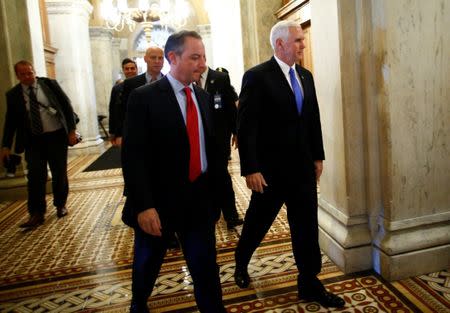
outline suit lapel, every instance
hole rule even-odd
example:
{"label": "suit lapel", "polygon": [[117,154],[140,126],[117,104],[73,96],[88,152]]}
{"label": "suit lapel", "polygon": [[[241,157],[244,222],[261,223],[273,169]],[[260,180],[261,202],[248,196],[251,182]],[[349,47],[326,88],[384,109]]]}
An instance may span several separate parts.
{"label": "suit lapel", "polygon": [[214,73],[210,70],[212,69],[208,69],[207,76],[205,82],[204,90],[209,90],[209,86],[210,88],[211,86],[214,82]]}
{"label": "suit lapel", "polygon": [[205,133],[209,135],[212,128],[211,122],[212,124],[212,122],[209,103],[208,100],[209,98],[205,92],[205,91],[198,87],[194,85],[194,90],[196,97],[200,110],[200,115],[201,115]]}
{"label": "suit lapel", "polygon": [[185,129],[185,124],[181,110],[173,89],[167,77],[165,76],[158,81],[162,94],[162,98],[167,100],[166,106],[167,105],[168,105],[174,113],[175,121],[174,121],[177,126],[180,126],[180,128]]}
{"label": "suit lapel", "polygon": [[273,56],[270,61],[271,66],[272,70],[273,81],[280,81],[280,83],[276,85],[280,88],[278,94],[281,95],[279,96],[284,95],[289,98],[290,102],[296,107],[295,96],[285,76],[277,62]]}

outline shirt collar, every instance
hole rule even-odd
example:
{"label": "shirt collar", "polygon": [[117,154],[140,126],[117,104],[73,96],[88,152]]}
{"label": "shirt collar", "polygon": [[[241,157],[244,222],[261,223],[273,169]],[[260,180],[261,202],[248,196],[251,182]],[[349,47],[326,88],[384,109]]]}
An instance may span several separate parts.
{"label": "shirt collar", "polygon": [[[146,82],[147,83],[151,82],[152,78],[151,74],[147,72],[145,72]],[[163,76],[161,72],[158,75],[156,80],[159,80]]]}
{"label": "shirt collar", "polygon": [[[165,76],[168,78],[169,82],[170,83],[172,87],[175,92],[180,92],[184,90],[185,85],[173,77],[170,72]],[[191,82],[188,86],[193,92],[193,87]]]}
{"label": "shirt collar", "polygon": [[21,83],[22,89],[26,91],[28,91],[30,86],[34,88],[32,89],[36,90],[38,87],[37,80],[35,80],[35,82],[31,85],[29,86]]}
{"label": "shirt collar", "polygon": [[295,63],[291,66],[288,65],[277,57],[275,54],[274,57],[276,61],[280,67],[285,76],[288,76],[289,74],[289,70],[292,68],[294,71],[295,74]]}

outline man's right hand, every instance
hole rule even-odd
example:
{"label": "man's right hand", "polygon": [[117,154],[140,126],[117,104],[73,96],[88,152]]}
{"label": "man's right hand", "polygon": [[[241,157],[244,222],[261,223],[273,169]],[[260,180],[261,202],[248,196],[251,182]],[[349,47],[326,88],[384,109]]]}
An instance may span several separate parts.
{"label": "man's right hand", "polygon": [[246,183],[248,188],[254,191],[261,193],[263,193],[264,189],[264,187],[268,186],[263,176],[260,172],[255,172],[257,173],[250,174],[246,176]]}
{"label": "man's right hand", "polygon": [[155,208],[150,208],[146,210],[139,213],[137,217],[140,228],[145,232],[151,235],[160,237],[162,236],[161,229],[162,229],[161,224],[158,213],[157,212]]}
{"label": "man's right hand", "polygon": [[2,164],[4,159],[9,159],[10,153],[10,149],[6,147],[3,147],[0,151],[0,161]]}
{"label": "man's right hand", "polygon": [[111,136],[111,142],[113,146],[121,146],[122,144],[122,137],[117,137],[113,136],[112,138]]}

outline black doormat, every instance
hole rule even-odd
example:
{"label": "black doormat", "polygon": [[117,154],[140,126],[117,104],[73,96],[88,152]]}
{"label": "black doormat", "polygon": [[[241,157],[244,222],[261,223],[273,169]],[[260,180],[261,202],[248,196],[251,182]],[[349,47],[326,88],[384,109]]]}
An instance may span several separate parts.
{"label": "black doormat", "polygon": [[83,172],[95,171],[113,169],[117,168],[121,168],[121,149],[120,147],[112,146],[95,160],[95,161],[86,168]]}

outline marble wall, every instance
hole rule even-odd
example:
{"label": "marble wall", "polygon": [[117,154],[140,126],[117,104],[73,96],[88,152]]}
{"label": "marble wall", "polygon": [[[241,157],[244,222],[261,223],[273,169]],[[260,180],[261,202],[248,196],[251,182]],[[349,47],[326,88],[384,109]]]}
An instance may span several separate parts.
{"label": "marble wall", "polygon": [[[109,104],[111,89],[114,84],[113,77],[113,66],[112,62],[113,58],[112,49],[113,45],[112,44],[113,34],[111,30],[104,29],[103,27],[90,27],[89,30],[90,38],[94,80],[97,109],[97,114],[109,117]],[[108,125],[108,119],[103,120],[104,125]]]}
{"label": "marble wall", "polygon": [[381,142],[383,201],[382,230],[375,243],[375,255],[379,258],[378,270],[386,276],[397,276],[396,269],[407,275],[418,270],[423,272],[450,266],[450,163],[449,159],[450,151],[450,105],[450,68],[449,64],[450,46],[450,3],[445,0],[427,2],[419,1],[388,1],[373,1],[374,52],[377,66],[377,89]]}
{"label": "marble wall", "polygon": [[[56,78],[63,88],[71,100],[75,111],[79,114],[81,122],[76,126],[83,136],[83,142],[73,147],[79,149],[87,146],[96,145],[102,142],[99,133],[97,118],[97,112],[91,49],[88,24],[90,15],[92,11],[92,5],[86,0],[46,0],[47,12],[48,12],[50,33],[53,46],[58,49],[55,61],[56,67]],[[64,27],[64,31],[60,30]]]}
{"label": "marble wall", "polygon": [[[0,25],[3,25],[0,28],[0,68],[2,69],[0,72],[0,138],[3,138],[3,131],[4,119],[6,111],[6,102],[5,93],[18,82],[16,79],[13,67],[16,62],[23,59],[29,60],[33,60],[33,53],[31,41],[31,36],[27,11],[27,0],[21,0],[13,1],[5,0],[0,0]],[[23,40],[13,40],[20,37]]]}
{"label": "marble wall", "polygon": [[447,189],[450,184],[449,139],[450,97],[448,56],[450,52],[450,38],[446,29],[450,28],[450,6],[443,0],[424,4],[421,0],[405,1],[311,0],[311,17],[314,70],[318,97],[321,109],[326,156],[325,169],[321,182],[321,191],[319,220],[321,229],[321,244],[326,253],[347,272],[369,268],[373,268],[391,280],[450,267],[450,194]]}
{"label": "marble wall", "polygon": [[270,31],[272,27],[277,21],[277,19],[274,13],[282,6],[282,0],[240,0],[242,37],[242,43],[244,70],[246,70],[269,59],[273,55],[273,51],[270,45]]}

